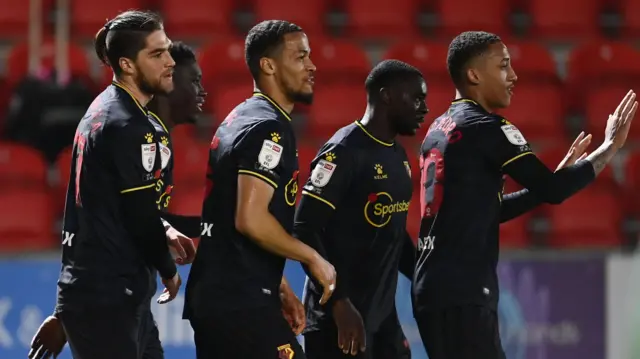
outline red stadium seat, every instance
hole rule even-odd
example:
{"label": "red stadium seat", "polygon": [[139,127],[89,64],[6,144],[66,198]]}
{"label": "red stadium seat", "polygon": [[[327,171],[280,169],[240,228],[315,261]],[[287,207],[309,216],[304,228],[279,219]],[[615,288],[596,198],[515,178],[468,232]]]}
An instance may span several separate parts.
{"label": "red stadium seat", "polygon": [[[11,87],[23,79],[28,73],[29,52],[28,48],[28,44],[23,42],[12,48],[7,60],[7,66],[8,82]],[[90,69],[87,54],[83,48],[73,43],[69,43],[68,54],[70,63],[69,63],[71,75],[78,78],[88,79],[90,76]],[[40,73],[45,76],[55,69],[55,42],[51,39],[44,39],[41,48],[41,56]]]}
{"label": "red stadium seat", "polygon": [[551,143],[564,141],[566,136],[565,132],[563,94],[562,88],[558,85],[539,83],[535,83],[527,84],[526,82],[521,85],[516,85],[510,106],[500,112],[504,117],[517,126],[529,142],[551,142]]}
{"label": "red stadium seat", "polygon": [[[30,1],[18,0],[0,0],[0,23],[0,37],[5,38],[15,38],[24,39],[28,36],[29,21]],[[46,22],[48,15],[52,8],[54,1],[52,0],[43,0],[42,3],[43,23]]]}
{"label": "red stadium seat", "polygon": [[499,34],[504,34],[509,32],[509,22],[510,2],[507,0],[459,0],[455,1],[445,0],[439,0],[438,2],[441,24],[441,35],[448,36],[455,36],[461,32],[473,29],[480,29]]}
{"label": "red stadium seat", "polygon": [[13,143],[2,142],[0,145],[0,183],[7,185],[25,187],[31,186],[40,187],[46,185],[47,177],[47,165],[45,160],[39,151],[30,147],[24,145]]}
{"label": "red stadium seat", "polygon": [[406,222],[407,231],[415,244],[416,245],[419,234],[421,218],[420,201],[419,190],[417,194],[415,190],[411,200],[407,216],[407,224]]}
{"label": "red stadium seat", "polygon": [[628,38],[634,42],[640,35],[640,1],[636,0],[620,0],[620,8],[619,12],[622,17],[623,29],[623,34]]}
{"label": "red stadium seat", "polygon": [[515,180],[508,176],[505,176],[504,181],[503,194],[507,194],[509,193],[516,192],[523,189],[523,186],[517,183]]}
{"label": "red stadium seat", "polygon": [[356,44],[347,41],[339,40],[316,39],[312,38],[310,41],[312,63],[317,67],[316,86],[329,83],[342,82],[351,82],[359,84],[364,88],[364,83],[371,68],[366,52]]}
{"label": "red stadium seat", "polygon": [[449,75],[446,69],[448,45],[443,43],[407,42],[402,42],[391,46],[383,56],[384,59],[397,59],[411,64],[420,69],[430,85],[432,81],[450,81]]}
{"label": "red stadium seat", "polygon": [[548,207],[551,230],[549,241],[550,245],[557,247],[607,247],[618,246],[621,242],[621,236],[622,212],[621,207],[616,198],[610,191],[597,186],[590,186],[559,205]]}
{"label": "red stadium seat", "polygon": [[417,35],[417,18],[419,1],[415,0],[407,0],[394,2],[382,0],[348,0],[345,6],[348,18],[348,27],[350,35],[361,38],[374,38],[378,39],[391,38],[400,38],[413,37]]}
{"label": "red stadium seat", "polygon": [[53,188],[52,195],[53,195],[52,202],[57,213],[61,213],[63,212],[66,199],[66,193],[71,173],[73,154],[73,147],[68,147],[59,154],[56,160],[56,164],[57,180]]}
{"label": "red stadium seat", "polygon": [[184,144],[188,145],[188,143],[194,141],[197,128],[193,125],[188,124],[184,124],[174,127],[171,131],[171,138],[173,142],[174,147],[183,145]]}
{"label": "red stadium seat", "polygon": [[526,248],[530,243],[528,228],[528,223],[531,216],[527,214],[525,214],[509,221],[500,224],[500,245],[502,249],[513,248]]}
{"label": "red stadium seat", "polygon": [[308,136],[328,138],[337,130],[361,118],[364,113],[366,106],[366,96],[361,85],[336,85],[330,88],[316,89],[314,96],[314,104],[310,110],[307,132]]}
{"label": "red stadium seat", "polygon": [[177,193],[185,188],[194,188],[202,189],[204,187],[209,156],[210,143],[206,143],[193,141],[189,143],[182,143],[178,146],[174,146],[174,181]]}
{"label": "red stadium seat", "polygon": [[213,36],[224,36],[232,32],[233,22],[234,0],[161,0],[161,10],[164,15],[164,24],[167,31],[172,37],[179,38],[210,38]]}
{"label": "red stadium seat", "polygon": [[519,79],[519,84],[524,81],[528,83],[533,82],[551,82],[555,84],[559,84],[556,64],[549,51],[537,42],[529,41],[509,41],[506,43],[511,59],[512,65]]}
{"label": "red stadium seat", "polygon": [[245,100],[251,97],[253,93],[252,82],[246,82],[242,84],[230,85],[215,93],[215,94],[211,100],[207,102],[212,110],[212,113],[217,124],[221,123],[233,109]]}
{"label": "red stadium seat", "polygon": [[640,153],[636,152],[630,155],[625,165],[624,170],[625,175],[624,182],[625,194],[624,199],[626,203],[628,211],[636,215],[640,214]]}
{"label": "red stadium seat", "polygon": [[119,13],[126,10],[144,8],[144,0],[111,0],[109,1],[70,1],[71,31],[72,36],[85,39],[92,39],[101,27],[103,27],[108,19],[112,19]]}
{"label": "red stadium seat", "polygon": [[285,19],[298,25],[304,29],[305,33],[311,36],[316,35],[321,35],[324,31],[324,24],[326,9],[325,0],[308,0],[304,1],[294,0],[272,0],[268,1],[260,0],[253,0],[253,7],[256,17],[256,23],[260,21],[272,19]]}
{"label": "red stadium seat", "polygon": [[[602,86],[593,89],[587,94],[585,107],[586,109],[586,124],[589,132],[593,134],[596,143],[603,139],[605,127],[609,114],[614,112],[618,105],[630,88],[619,86]],[[632,125],[629,132],[628,138],[628,142],[640,141],[640,127]]]}
{"label": "red stadium seat", "polygon": [[453,85],[450,80],[446,81],[431,81],[427,83],[427,90],[426,105],[429,110],[424,126],[427,129],[433,120],[445,113],[450,106],[455,97],[456,93],[455,87]]}
{"label": "red stadium seat", "polygon": [[308,143],[308,141],[300,141],[298,148],[299,175],[298,177],[300,184],[299,188],[302,188],[310,176],[311,170],[311,163],[315,157],[319,148]]}
{"label": "red stadium seat", "polygon": [[204,196],[204,186],[202,187],[192,187],[180,190],[171,198],[171,202],[168,208],[171,213],[182,215],[197,216],[201,216]]}
{"label": "red stadium seat", "polygon": [[532,20],[532,34],[537,37],[556,40],[561,39],[586,39],[598,36],[598,31],[600,3],[599,0],[568,0],[564,1],[548,0],[533,0],[529,2],[529,10]]}
{"label": "red stadium seat", "polygon": [[203,85],[205,89],[209,94],[213,94],[224,91],[227,84],[251,84],[253,80],[247,68],[244,55],[244,39],[228,38],[227,39],[216,41],[200,49],[198,56],[198,62],[202,68],[203,76]]}
{"label": "red stadium seat", "polygon": [[612,42],[595,41],[578,47],[571,52],[568,61],[567,85],[569,97],[569,103],[573,109],[581,109],[584,105],[584,97],[589,90],[605,85],[617,84],[628,86],[630,90],[640,79],[640,53],[628,44]]}
{"label": "red stadium seat", "polygon": [[54,219],[49,195],[45,188],[35,189],[36,188],[24,189],[13,188],[7,191],[0,191],[0,227],[0,252],[17,251],[27,251],[49,249],[54,246]]}

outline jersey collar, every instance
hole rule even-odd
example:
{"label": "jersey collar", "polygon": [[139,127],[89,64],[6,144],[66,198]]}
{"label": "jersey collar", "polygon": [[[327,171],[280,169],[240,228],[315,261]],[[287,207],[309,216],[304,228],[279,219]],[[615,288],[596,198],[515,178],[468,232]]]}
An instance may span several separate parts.
{"label": "jersey collar", "polygon": [[355,123],[366,135],[376,142],[382,145],[389,147],[393,146],[394,143],[391,143],[385,142],[377,138],[370,133],[359,120],[356,120]]}
{"label": "jersey collar", "polygon": [[126,92],[134,102],[136,105],[145,116],[149,116],[149,112],[146,107],[142,105],[128,89],[119,83],[115,81],[112,81],[112,85]]}
{"label": "jersey collar", "polygon": [[477,106],[481,106],[475,101],[470,99],[465,98],[461,98],[459,99],[453,100],[451,103],[452,105],[464,103],[469,103]]}
{"label": "jersey collar", "polygon": [[272,99],[267,95],[261,92],[257,91],[253,92],[253,97],[258,97],[263,98],[265,99],[275,107],[287,120],[291,122],[292,120],[289,114],[283,109]]}
{"label": "jersey collar", "polygon": [[153,112],[152,111],[148,111],[148,114],[157,120],[162,127],[166,133],[170,133],[169,132],[166,126],[162,120],[161,121],[160,117]]}

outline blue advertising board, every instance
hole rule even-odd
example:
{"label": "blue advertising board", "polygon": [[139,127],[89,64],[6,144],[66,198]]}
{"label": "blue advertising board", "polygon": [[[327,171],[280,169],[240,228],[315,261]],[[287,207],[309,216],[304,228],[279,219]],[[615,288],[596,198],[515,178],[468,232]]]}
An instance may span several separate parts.
{"label": "blue advertising board", "polygon": [[[519,359],[599,359],[604,358],[605,319],[604,306],[605,287],[603,260],[569,260],[565,261],[505,261],[500,264],[499,273],[502,286],[499,310],[502,340],[508,358]],[[50,314],[55,302],[55,286],[60,266],[58,259],[43,260],[0,260],[0,359],[25,359],[31,339],[43,319]],[[171,303],[164,305],[152,304],[165,352],[166,359],[195,358],[193,333],[189,323],[181,319],[183,298],[181,294]],[[397,309],[399,317],[411,346],[414,359],[427,359],[411,310],[409,282],[401,275],[397,295]],[[300,297],[302,292],[305,276],[298,263],[288,262],[285,273],[291,285]],[[179,268],[184,279],[188,276],[189,266]],[[71,355],[67,347],[59,358],[70,359]]]}

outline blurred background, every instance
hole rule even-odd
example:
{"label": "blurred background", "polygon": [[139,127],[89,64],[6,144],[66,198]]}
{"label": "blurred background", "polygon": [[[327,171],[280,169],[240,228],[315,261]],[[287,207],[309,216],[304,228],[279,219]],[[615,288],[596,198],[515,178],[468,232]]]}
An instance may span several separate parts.
{"label": "blurred background", "polygon": [[[235,105],[251,95],[252,81],[244,63],[243,38],[249,28],[260,20],[278,18],[295,22],[307,31],[317,67],[315,105],[296,108],[294,121],[299,138],[301,178],[307,178],[314,152],[335,130],[359,118],[365,109],[364,80],[372,65],[385,58],[401,59],[421,68],[428,82],[428,123],[445,110],[455,93],[446,72],[446,50],[451,37],[464,30],[483,30],[498,33],[508,45],[519,80],[512,103],[502,114],[518,126],[546,164],[554,169],[581,129],[594,136],[593,148],[603,137],[606,118],[629,88],[640,90],[640,54],[636,44],[640,30],[640,0],[136,0],[0,0],[0,359],[25,358],[32,335],[53,307],[62,241],[60,224],[70,165],[70,149],[75,128],[90,102],[111,80],[111,71],[99,65],[91,43],[97,30],[120,11],[132,8],[157,10],[163,15],[167,32],[173,40],[183,40],[197,48],[208,96],[205,111],[195,126],[180,126],[173,131],[176,187],[169,210],[182,214],[199,214],[209,142],[217,125]],[[640,259],[635,255],[640,221],[640,124],[635,124],[623,151],[590,187],[559,206],[545,206],[501,226],[501,334],[508,359],[640,359]],[[154,309],[168,359],[195,357],[191,328],[181,319],[182,296],[172,303]],[[397,309],[416,359],[426,358],[411,313],[408,281],[401,277],[397,297]],[[419,177],[416,151],[426,128],[414,138],[401,138],[410,154],[416,191]],[[288,263],[286,271],[293,288],[301,295],[304,276],[298,264]],[[417,235],[419,209],[412,205],[408,224],[411,234]],[[518,190],[518,185],[507,180],[506,191]],[[62,357],[71,358],[67,349]]]}

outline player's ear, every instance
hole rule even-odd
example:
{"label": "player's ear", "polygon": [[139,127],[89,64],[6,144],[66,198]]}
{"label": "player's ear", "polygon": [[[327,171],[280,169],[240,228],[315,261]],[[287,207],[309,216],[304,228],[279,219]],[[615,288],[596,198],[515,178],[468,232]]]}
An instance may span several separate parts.
{"label": "player's ear", "polygon": [[122,70],[123,73],[127,75],[133,75],[135,72],[135,68],[134,64],[132,60],[124,57],[119,58],[119,65]]}
{"label": "player's ear", "polygon": [[474,85],[478,85],[480,82],[480,76],[481,76],[477,70],[473,68],[467,68],[465,72],[467,79],[470,83]]}
{"label": "player's ear", "polygon": [[276,70],[276,66],[275,62],[271,59],[270,58],[262,57],[260,60],[260,67],[263,72],[269,75],[273,75],[274,74]]}
{"label": "player's ear", "polygon": [[382,87],[379,91],[379,96],[383,103],[388,104],[391,102],[390,92],[388,88],[384,87]]}

